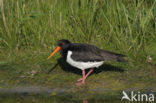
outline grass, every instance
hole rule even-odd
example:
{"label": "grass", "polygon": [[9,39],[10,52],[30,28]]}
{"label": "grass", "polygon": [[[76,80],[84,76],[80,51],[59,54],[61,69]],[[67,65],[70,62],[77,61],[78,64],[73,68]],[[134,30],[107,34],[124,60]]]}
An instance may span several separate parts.
{"label": "grass", "polygon": [[[82,91],[78,88],[73,86],[75,82],[80,76],[75,74],[75,72],[66,69],[68,68],[67,63],[62,66],[60,61],[60,65],[49,74],[46,73],[58,62],[57,59],[61,56],[57,54],[49,61],[46,60],[51,51],[57,46],[57,40],[65,38],[70,40],[72,42],[88,43],[96,46],[100,48],[124,54],[128,57],[128,62],[124,63],[106,62],[106,65],[113,65],[111,66],[104,66],[100,68],[109,68],[112,70],[106,70],[100,69],[101,71],[96,72],[91,76],[87,80],[85,87],[88,88],[88,92],[92,92],[92,90],[99,88],[105,88],[116,91],[125,89],[134,88],[144,89],[156,87],[156,77],[154,76],[156,72],[156,34],[155,36],[156,28],[156,0],[111,0],[107,1],[97,0],[51,0],[35,0],[31,1],[27,0],[1,0],[0,5],[0,76],[0,87],[7,87],[30,84],[35,85],[44,85],[49,86],[52,88],[58,87],[67,89],[70,84],[74,91]],[[116,71],[117,68],[123,68],[124,72]]]}

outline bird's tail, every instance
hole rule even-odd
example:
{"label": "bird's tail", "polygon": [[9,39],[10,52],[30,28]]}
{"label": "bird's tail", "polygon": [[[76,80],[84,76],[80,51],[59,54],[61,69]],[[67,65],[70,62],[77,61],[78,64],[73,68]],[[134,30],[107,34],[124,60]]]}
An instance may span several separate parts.
{"label": "bird's tail", "polygon": [[102,55],[104,58],[104,60],[109,61],[113,61],[122,62],[126,62],[127,60],[125,58],[126,56],[122,54],[114,53],[115,52],[105,51],[103,49]]}
{"label": "bird's tail", "polygon": [[121,54],[116,54],[116,61],[119,62],[126,62],[127,60],[126,61],[126,56]]}

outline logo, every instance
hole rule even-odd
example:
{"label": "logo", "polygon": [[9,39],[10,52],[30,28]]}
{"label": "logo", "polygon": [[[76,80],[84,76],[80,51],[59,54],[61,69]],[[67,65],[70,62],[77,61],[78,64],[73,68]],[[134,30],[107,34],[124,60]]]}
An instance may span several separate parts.
{"label": "logo", "polygon": [[150,93],[152,94],[143,94],[139,91],[136,93],[135,94],[132,90],[129,96],[125,91],[122,91],[123,95],[121,99],[121,101],[125,99],[125,100],[132,101],[152,101],[150,102],[154,101],[154,94]]}

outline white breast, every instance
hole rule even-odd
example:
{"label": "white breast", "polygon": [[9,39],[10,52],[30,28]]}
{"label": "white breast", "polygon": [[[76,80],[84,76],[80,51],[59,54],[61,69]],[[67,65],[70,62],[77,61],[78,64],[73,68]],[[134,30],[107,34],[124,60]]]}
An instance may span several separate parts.
{"label": "white breast", "polygon": [[77,68],[82,70],[92,68],[97,67],[97,68],[102,65],[104,61],[96,62],[87,62],[75,61],[71,58],[72,52],[73,51],[68,51],[67,56],[67,57],[66,61],[71,65]]}

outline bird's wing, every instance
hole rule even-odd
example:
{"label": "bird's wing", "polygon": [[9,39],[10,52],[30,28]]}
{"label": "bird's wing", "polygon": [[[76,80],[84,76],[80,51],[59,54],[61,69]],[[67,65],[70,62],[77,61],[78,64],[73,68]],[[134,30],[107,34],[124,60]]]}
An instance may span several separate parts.
{"label": "bird's wing", "polygon": [[103,50],[100,52],[102,57],[103,57],[105,61],[110,60],[122,62],[124,62],[124,59],[121,58],[125,56],[126,55],[119,54],[112,52],[104,50]]}
{"label": "bird's wing", "polygon": [[86,44],[73,44],[70,50],[73,51],[72,56],[71,54],[71,58],[77,61],[81,61],[85,62],[92,61],[92,62],[97,61],[103,61],[104,59],[102,55],[101,56],[101,52],[102,50],[94,46]]}

